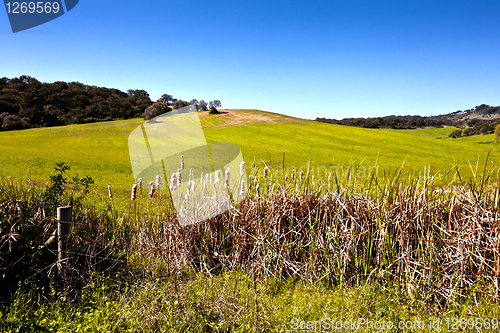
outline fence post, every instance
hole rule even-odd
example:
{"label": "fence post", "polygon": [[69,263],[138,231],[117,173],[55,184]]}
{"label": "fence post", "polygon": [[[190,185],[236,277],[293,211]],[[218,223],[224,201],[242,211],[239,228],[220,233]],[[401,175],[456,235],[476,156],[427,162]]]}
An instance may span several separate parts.
{"label": "fence post", "polygon": [[58,265],[59,273],[65,282],[71,282],[71,278],[72,262],[71,257],[69,253],[72,249],[70,237],[72,226],[72,209],[71,205],[66,207],[57,207],[58,233]]}

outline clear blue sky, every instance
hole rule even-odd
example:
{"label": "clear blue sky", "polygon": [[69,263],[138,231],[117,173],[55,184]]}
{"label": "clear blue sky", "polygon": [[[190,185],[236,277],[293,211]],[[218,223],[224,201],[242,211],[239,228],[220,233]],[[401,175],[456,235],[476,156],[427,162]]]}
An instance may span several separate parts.
{"label": "clear blue sky", "polygon": [[5,9],[0,8],[0,76],[13,77],[31,75],[43,82],[64,81],[78,81],[87,84],[122,89],[146,89],[154,101],[165,93],[184,99],[220,99],[224,108],[254,108],[307,118],[324,117],[334,118],[416,114],[427,115],[446,113],[471,108],[480,104],[500,105],[500,1],[379,0],[305,1],[181,1],[82,0],[71,12],[55,20],[24,32],[12,34]]}

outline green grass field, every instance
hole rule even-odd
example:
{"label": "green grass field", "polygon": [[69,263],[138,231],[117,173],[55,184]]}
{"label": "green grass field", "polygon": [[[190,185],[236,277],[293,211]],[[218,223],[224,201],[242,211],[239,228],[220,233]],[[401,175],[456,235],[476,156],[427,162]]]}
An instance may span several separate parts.
{"label": "green grass field", "polygon": [[[312,168],[311,173],[323,178],[327,172],[336,171],[342,177],[350,165],[362,166],[356,170],[356,176],[362,181],[367,177],[369,168],[379,165],[379,173],[405,165],[406,171],[419,173],[432,167],[431,174],[438,173],[443,175],[457,164],[463,177],[470,175],[469,163],[483,165],[490,149],[489,160],[496,166],[500,159],[499,147],[493,143],[493,134],[465,138],[453,139],[447,137],[454,127],[409,130],[367,129],[321,123],[255,110],[228,110],[218,116],[200,112],[200,119],[208,142],[233,142],[240,146],[247,165],[257,161],[261,168],[265,162],[278,177],[284,160],[285,168],[307,170],[308,160]],[[128,134],[142,123],[142,119],[128,120],[25,130],[0,133],[0,151],[1,175],[17,177],[30,177],[42,182],[47,180],[56,162],[65,162],[72,167],[71,173],[82,176],[89,175],[94,178],[98,187],[102,188],[108,184],[121,189],[128,189],[134,181],[128,151]]]}
{"label": "green grass field", "polygon": [[[232,142],[240,146],[248,166],[255,162],[260,171],[266,164],[278,179],[283,165],[286,169],[307,170],[319,180],[316,184],[296,178],[283,186],[260,178],[260,190],[255,186],[249,190],[248,200],[210,220],[187,227],[179,227],[167,191],[160,190],[150,198],[143,190],[134,201],[130,199],[130,188],[134,182],[128,150],[128,135],[145,121],[138,119],[0,133],[0,215],[3,258],[0,273],[7,288],[0,290],[12,297],[4,302],[0,297],[0,332],[40,331],[69,332],[105,331],[110,332],[240,332],[257,331],[280,332],[303,328],[295,323],[312,323],[325,318],[345,321],[357,318],[376,320],[442,322],[439,330],[427,326],[419,332],[453,332],[445,323],[452,321],[499,318],[497,276],[491,275],[498,260],[493,251],[498,235],[496,215],[500,204],[497,173],[489,178],[499,161],[500,153],[492,135],[455,139],[447,138],[453,127],[408,130],[366,129],[327,124],[255,110],[226,110],[220,115],[199,114],[207,142]],[[74,205],[73,253],[85,286],[76,288],[74,298],[56,283],[51,271],[57,256],[42,247],[54,227],[55,206]],[[68,176],[91,176],[97,182],[90,193],[69,189],[58,195],[43,186],[32,186],[48,181],[58,161],[72,166]],[[377,181],[383,186],[366,188],[359,196],[320,179],[334,171],[341,180],[350,179],[350,171],[360,183],[366,182],[374,166],[378,167]],[[434,179],[451,181],[457,166],[464,181],[478,170],[473,182],[452,188],[437,189],[430,183]],[[37,286],[31,283],[34,272],[37,278],[47,273],[51,281]],[[425,174],[425,178],[408,186],[406,179]],[[109,183],[113,189],[114,199],[107,198],[106,187]],[[395,180],[396,170],[403,170],[402,177]]]}

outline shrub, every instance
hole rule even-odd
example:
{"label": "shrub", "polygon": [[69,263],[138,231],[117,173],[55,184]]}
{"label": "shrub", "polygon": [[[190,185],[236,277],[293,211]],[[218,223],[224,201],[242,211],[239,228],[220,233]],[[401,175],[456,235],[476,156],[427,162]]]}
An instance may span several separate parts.
{"label": "shrub", "polygon": [[495,133],[495,143],[497,143],[500,136],[500,123],[496,125],[494,133]]}
{"label": "shrub", "polygon": [[458,129],[459,130],[455,130],[449,134],[449,137],[453,138],[457,138],[462,136],[462,130]]}
{"label": "shrub", "polygon": [[217,114],[221,113],[216,109],[222,107],[221,102],[219,100],[209,101],[209,107],[210,111],[209,114]]}
{"label": "shrub", "polygon": [[143,116],[145,120],[149,120],[172,110],[168,105],[168,104],[161,102],[157,102],[146,108],[146,109],[143,115]]}

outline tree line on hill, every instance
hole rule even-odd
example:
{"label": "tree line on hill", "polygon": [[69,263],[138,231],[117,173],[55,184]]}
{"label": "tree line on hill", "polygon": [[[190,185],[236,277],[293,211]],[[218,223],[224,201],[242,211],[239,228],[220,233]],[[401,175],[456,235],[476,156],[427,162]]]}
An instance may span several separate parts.
{"label": "tree line on hill", "polygon": [[152,101],[147,91],[140,89],[130,89],[126,92],[116,89],[86,85],[78,82],[67,82],[59,81],[51,83],[43,83],[30,76],[25,75],[15,78],[0,77],[0,131],[13,130],[40,127],[46,127],[134,118],[141,117],[151,120],[150,115],[156,115],[195,103],[197,110],[208,110],[212,113],[218,113],[217,108],[222,106],[219,100],[207,102],[194,99],[188,102],[174,97],[168,94],[163,94],[157,102]]}
{"label": "tree line on hill", "polygon": [[340,120],[316,117],[316,121],[334,124],[367,128],[415,129],[417,128],[432,127],[439,128],[445,126],[454,126],[458,128],[448,135],[453,138],[483,134],[489,134],[494,132],[496,127],[500,122],[500,106],[491,106],[482,104],[472,109],[461,111],[461,110],[447,114],[427,117],[423,116],[391,116],[368,118],[345,118]]}
{"label": "tree line on hill", "polygon": [[489,134],[494,133],[495,129],[498,125],[500,123],[500,119],[489,122],[475,118],[466,123],[467,126],[461,125],[456,125],[460,129],[455,130],[449,134],[449,137],[456,138],[461,137],[472,136],[482,134]]}
{"label": "tree line on hill", "polygon": [[363,118],[345,118],[340,120],[323,118],[315,118],[316,121],[334,124],[367,128],[382,128],[405,129],[412,129],[424,127],[441,127],[454,124],[449,120],[438,120],[428,119],[427,117],[415,116],[387,116],[385,117]]}

